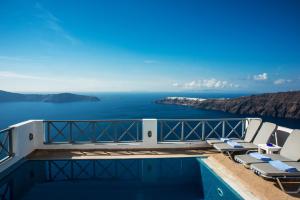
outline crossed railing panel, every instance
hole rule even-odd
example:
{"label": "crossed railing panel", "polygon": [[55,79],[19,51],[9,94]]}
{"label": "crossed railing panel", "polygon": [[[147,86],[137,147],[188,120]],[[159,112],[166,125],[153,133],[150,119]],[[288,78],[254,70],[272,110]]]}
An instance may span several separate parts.
{"label": "crossed railing panel", "polygon": [[9,128],[0,131],[0,163],[7,159],[13,155],[12,148],[12,130],[13,129]]}
{"label": "crossed railing panel", "polygon": [[45,121],[45,129],[46,137],[45,139],[46,143],[92,143],[115,142],[138,142],[142,140],[142,120],[96,120],[94,121]]}
{"label": "crossed railing panel", "polygon": [[46,161],[48,166],[47,169],[47,181],[67,181],[71,180],[92,179],[114,179],[116,178],[130,180],[136,180],[140,179],[141,175],[141,167],[142,165],[140,160],[132,159],[126,159],[122,160],[64,160],[56,161],[54,160],[50,161]]}
{"label": "crossed railing panel", "polygon": [[207,139],[216,138],[226,137],[233,138],[239,138],[243,137],[245,130],[245,126],[247,119],[243,118],[236,119],[189,119],[191,120],[183,119],[178,120],[172,119],[168,119],[158,120],[158,142],[171,141],[203,141]]}

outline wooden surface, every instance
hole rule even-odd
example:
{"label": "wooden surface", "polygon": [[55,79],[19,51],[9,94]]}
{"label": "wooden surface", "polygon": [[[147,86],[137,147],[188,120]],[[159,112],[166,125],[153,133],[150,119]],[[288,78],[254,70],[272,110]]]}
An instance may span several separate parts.
{"label": "wooden surface", "polygon": [[216,153],[208,150],[150,150],[152,151],[147,150],[141,151],[143,150],[134,151],[130,150],[126,151],[122,150],[119,151],[115,150],[110,151],[96,150],[37,150],[29,155],[27,159],[36,160],[50,160],[73,159],[113,159],[139,158],[170,157],[198,157],[210,155]]}

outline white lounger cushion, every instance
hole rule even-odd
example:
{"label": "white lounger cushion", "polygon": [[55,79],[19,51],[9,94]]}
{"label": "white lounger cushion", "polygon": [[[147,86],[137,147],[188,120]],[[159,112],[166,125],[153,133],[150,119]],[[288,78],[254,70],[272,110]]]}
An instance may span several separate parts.
{"label": "white lounger cushion", "polygon": [[[207,143],[211,145],[219,143],[225,143],[219,139],[209,139],[205,141],[207,142]],[[234,141],[239,143],[242,142],[246,142],[242,139],[234,138],[230,138],[230,140],[234,140]]]}
{"label": "white lounger cushion", "polygon": [[254,150],[258,148],[257,145],[255,145],[251,143],[238,143],[242,145],[242,148],[235,148],[226,143],[218,143],[213,145],[215,149],[216,149],[221,152],[232,151],[241,151]]}
{"label": "white lounger cushion", "polygon": [[[256,163],[264,163],[267,161],[260,160],[253,157],[248,154],[243,154],[245,155],[237,155],[233,158],[238,162],[242,164],[247,165],[248,165]],[[279,160],[283,162],[291,162],[294,160],[291,160],[282,156],[278,154],[263,154],[269,157],[273,160]]]}
{"label": "white lounger cushion", "polygon": [[286,172],[279,170],[268,163],[263,163],[251,164],[250,167],[252,170],[260,175],[267,177],[274,177],[291,176],[300,176],[300,163],[298,162],[287,162],[288,165],[294,167],[299,171],[297,172]]}

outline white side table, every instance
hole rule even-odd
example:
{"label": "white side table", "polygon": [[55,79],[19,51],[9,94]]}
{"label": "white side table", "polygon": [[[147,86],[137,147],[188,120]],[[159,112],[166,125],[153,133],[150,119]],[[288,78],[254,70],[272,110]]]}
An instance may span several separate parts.
{"label": "white side table", "polygon": [[273,146],[267,146],[267,144],[258,144],[258,151],[259,153],[263,153],[264,150],[266,153],[267,154],[272,154],[276,152],[280,151],[281,147],[273,144]]}

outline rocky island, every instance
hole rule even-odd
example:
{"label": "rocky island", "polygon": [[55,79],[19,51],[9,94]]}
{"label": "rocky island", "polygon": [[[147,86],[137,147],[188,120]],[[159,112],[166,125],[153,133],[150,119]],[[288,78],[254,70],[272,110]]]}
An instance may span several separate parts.
{"label": "rocky island", "polygon": [[100,99],[96,97],[92,96],[81,95],[69,93],[48,94],[24,94],[9,92],[0,90],[0,102],[41,102],[58,103],[79,102],[95,102],[100,101]]}
{"label": "rocky island", "polygon": [[156,101],[156,103],[163,104],[171,104],[189,106],[199,109],[214,110],[229,112],[235,114],[260,115],[258,116],[268,116],[284,118],[300,119],[300,91],[293,91],[295,92],[290,92],[268,93],[241,97],[228,99],[205,99],[197,98],[175,97],[169,97],[162,99]]}

